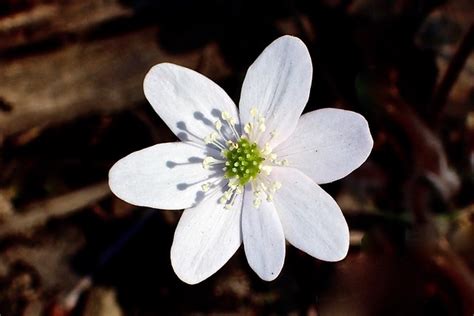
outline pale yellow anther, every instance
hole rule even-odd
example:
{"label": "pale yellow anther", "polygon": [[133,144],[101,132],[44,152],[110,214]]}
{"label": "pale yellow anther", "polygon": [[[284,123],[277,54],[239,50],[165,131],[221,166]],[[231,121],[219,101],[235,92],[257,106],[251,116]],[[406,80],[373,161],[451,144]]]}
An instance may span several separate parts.
{"label": "pale yellow anther", "polygon": [[209,144],[213,143],[218,139],[219,135],[217,132],[213,132],[204,138],[204,142],[207,144]]}
{"label": "pale yellow anther", "polygon": [[257,189],[253,191],[253,193],[256,198],[260,197],[261,193],[261,191]]}
{"label": "pale yellow anther", "polygon": [[252,117],[256,117],[258,113],[258,109],[255,107],[253,107],[250,111],[250,113]]}
{"label": "pale yellow anther", "polygon": [[218,130],[221,130],[222,126],[222,122],[219,120],[217,121],[216,121],[214,125],[216,126],[214,127]]}
{"label": "pale yellow anther", "polygon": [[208,156],[204,158],[203,161],[204,163],[209,164],[215,161],[215,158],[211,157],[212,156]]}
{"label": "pale yellow anther", "polygon": [[266,129],[266,127],[264,123],[260,123],[262,124],[259,124],[259,130],[260,132],[264,132]]}
{"label": "pale yellow anther", "polygon": [[223,196],[219,199],[219,203],[222,204],[226,203],[227,201],[227,199]]}
{"label": "pale yellow anther", "polygon": [[228,190],[232,190],[232,191],[238,188],[239,186],[239,182],[237,180],[233,179],[232,178],[230,182],[229,180],[228,186],[231,188]]}
{"label": "pale yellow anther", "polygon": [[224,208],[229,209],[233,206],[237,195],[243,193],[243,186],[241,186],[237,180],[233,179],[229,180],[228,184],[227,184],[229,188],[225,191],[219,200],[219,203],[224,204],[225,204]]}
{"label": "pale yellow anther", "polygon": [[226,201],[230,199],[232,195],[233,191],[233,189],[228,189],[228,190],[224,192],[223,196],[226,200]]}
{"label": "pale yellow anther", "polygon": [[205,144],[211,144],[212,142],[210,135],[209,135],[205,137],[204,140]]}
{"label": "pale yellow anther", "polygon": [[267,155],[269,155],[272,151],[271,147],[270,147],[269,143],[266,143],[264,146],[263,151],[262,149],[262,154]]}
{"label": "pale yellow anther", "polygon": [[201,188],[203,192],[208,192],[210,188],[210,184],[208,183],[206,183],[202,185]]}
{"label": "pale yellow anther", "polygon": [[253,205],[255,208],[259,208],[259,207],[261,204],[261,199],[257,198],[253,200]]}
{"label": "pale yellow anther", "polygon": [[270,174],[272,170],[272,167],[267,165],[263,165],[265,166],[261,166],[261,170],[267,175],[271,175]]}
{"label": "pale yellow anther", "polygon": [[208,156],[203,159],[202,165],[204,169],[209,169],[209,168],[213,163],[214,162],[216,161],[215,158]]}
{"label": "pale yellow anther", "polygon": [[275,191],[281,188],[282,184],[280,183],[282,182],[277,181],[273,182],[272,186]]}
{"label": "pale yellow anther", "polygon": [[250,134],[250,133],[252,130],[252,124],[250,123],[246,123],[244,127],[244,129],[245,133]]}
{"label": "pale yellow anther", "polygon": [[281,165],[284,166],[288,166],[289,164],[288,160],[286,159],[285,159],[281,161]]}
{"label": "pale yellow anther", "polygon": [[231,116],[229,112],[224,111],[223,113],[222,111],[221,118],[226,121],[227,121],[231,119]]}
{"label": "pale yellow anther", "polygon": [[273,200],[273,195],[268,194],[266,199],[268,202],[272,202]]}

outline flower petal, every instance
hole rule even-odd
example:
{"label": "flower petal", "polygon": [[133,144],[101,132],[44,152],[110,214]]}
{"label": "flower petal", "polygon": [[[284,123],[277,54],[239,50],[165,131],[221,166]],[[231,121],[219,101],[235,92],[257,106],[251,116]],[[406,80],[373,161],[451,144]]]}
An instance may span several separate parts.
{"label": "flower petal", "polygon": [[361,165],[368,157],[373,147],[373,143],[368,124],[365,118],[359,114],[351,111],[327,108],[310,112],[301,116],[295,131],[286,141],[275,148],[274,152],[278,155],[278,159],[287,159],[290,166],[301,170],[315,182],[321,184],[335,181],[346,176]]}
{"label": "flower petal", "polygon": [[193,206],[205,196],[200,186],[204,181],[211,180],[220,174],[215,170],[207,170],[202,167],[203,157],[211,155],[218,157],[219,153],[213,149],[205,148],[192,144],[178,143],[167,143],[155,145],[133,153],[119,160],[111,169],[109,173],[109,185],[113,193],[123,200],[131,204],[162,209],[181,209]]}
{"label": "flower petal", "polygon": [[242,241],[240,220],[241,222],[242,195],[237,196],[234,205],[231,209],[225,209],[223,204],[218,203],[219,194],[215,194],[214,196],[204,201],[195,207],[184,211],[180,219],[176,229],[171,250],[171,261],[174,271],[181,280],[189,284],[195,284],[204,280],[213,274],[225,264],[238,249]]}
{"label": "flower petal", "polygon": [[280,273],[284,264],[285,254],[285,239],[281,223],[275,208],[273,204],[263,200],[258,209],[253,206],[253,194],[251,189],[247,188],[244,194],[244,199],[242,211],[242,233],[245,252],[248,262],[252,269],[257,273],[259,277],[266,281],[273,281]]}
{"label": "flower petal", "polygon": [[[255,107],[266,119],[266,129],[257,141],[262,145],[268,142],[273,147],[286,139],[293,131],[309,97],[312,78],[312,65],[309,53],[304,43],[296,37],[288,36],[283,36],[271,43],[248,69],[242,88],[240,102],[240,116],[243,127],[247,122],[252,122],[251,109]],[[275,136],[271,138],[273,131]]]}
{"label": "flower petal", "polygon": [[274,203],[280,218],[286,238],[292,245],[316,258],[327,261],[337,261],[342,259],[347,255],[349,244],[349,232],[347,224],[341,211],[334,199],[317,185],[309,178],[299,171],[295,169],[277,167],[272,170],[271,177],[281,182],[282,186],[274,195]]}
{"label": "flower petal", "polygon": [[[151,68],[144,80],[144,92],[146,97],[161,118],[175,134],[182,140],[203,143],[203,138],[215,131],[214,124],[221,116],[222,112],[228,112],[231,116],[235,118],[237,126],[239,123],[237,109],[234,103],[226,93],[216,84],[206,77],[190,69],[176,65],[167,63],[162,63]],[[227,129],[226,133],[230,133]]]}

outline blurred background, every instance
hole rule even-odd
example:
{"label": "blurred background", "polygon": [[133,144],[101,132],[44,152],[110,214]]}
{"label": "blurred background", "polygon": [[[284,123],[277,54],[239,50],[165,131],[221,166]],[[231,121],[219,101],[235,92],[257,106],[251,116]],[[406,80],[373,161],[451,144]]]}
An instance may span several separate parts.
{"label": "blurred background", "polygon": [[[211,314],[284,315],[474,315],[474,27],[474,2],[470,0],[209,0],[0,0],[0,315],[90,315],[94,316]],[[221,270],[200,285],[190,286],[180,281],[171,270],[169,251],[180,211],[155,211],[126,204],[112,195],[107,186],[107,173],[112,164],[130,152],[160,142],[177,140],[144,99],[141,82],[150,67],[161,62],[171,62],[195,69],[219,83],[237,103],[246,69],[264,48],[283,33],[299,36],[307,45],[313,58],[314,76],[310,100],[305,111],[331,106],[360,112],[368,119],[375,142],[372,154],[363,166],[342,180],[323,186],[339,203],[351,228],[351,248],[346,260],[336,263],[324,263],[288,246],[285,267],[276,282],[263,282],[250,270],[242,248]]]}

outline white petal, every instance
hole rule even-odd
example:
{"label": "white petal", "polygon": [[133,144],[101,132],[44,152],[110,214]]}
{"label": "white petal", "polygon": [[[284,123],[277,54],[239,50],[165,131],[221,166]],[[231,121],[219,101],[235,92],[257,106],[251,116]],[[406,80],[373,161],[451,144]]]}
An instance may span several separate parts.
{"label": "white petal", "polygon": [[181,280],[189,284],[195,284],[204,280],[213,274],[225,264],[238,249],[242,241],[240,220],[241,222],[242,195],[237,196],[235,203],[232,209],[225,209],[222,204],[218,203],[219,193],[204,201],[195,207],[184,211],[176,229],[171,250],[171,261],[174,271]]}
{"label": "white petal", "polygon": [[327,261],[337,261],[342,259],[347,255],[349,244],[349,232],[347,224],[339,207],[332,197],[323,190],[309,178],[299,171],[295,169],[278,167],[273,169],[271,177],[281,182],[282,186],[274,195],[274,203],[280,218],[286,238],[291,244],[303,251],[316,258]]}
{"label": "white petal", "polygon": [[240,102],[240,114],[242,126],[253,120],[250,114],[251,109],[255,107],[266,119],[266,130],[258,141],[261,146],[270,139],[270,133],[275,132],[275,137],[270,140],[270,145],[273,147],[286,139],[292,133],[303,110],[308,100],[312,78],[312,65],[309,53],[304,43],[296,37],[288,36],[283,36],[271,43],[248,69],[242,88]]}
{"label": "white petal", "polygon": [[218,157],[219,153],[211,149],[202,147],[192,144],[178,143],[167,143],[155,145],[133,153],[119,160],[111,169],[109,173],[109,185],[113,193],[123,200],[131,204],[162,209],[181,209],[193,206],[204,197],[201,186],[205,181],[212,180],[221,174],[215,170],[207,170],[202,167],[203,157],[211,155]]}
{"label": "white petal", "polygon": [[328,183],[344,177],[360,166],[368,157],[374,145],[366,119],[358,113],[337,109],[327,108],[310,112],[301,116],[295,131],[288,139],[274,150],[279,159],[287,159],[290,166],[302,171],[318,184]]}
{"label": "white petal", "polygon": [[285,254],[285,238],[280,220],[273,204],[263,200],[258,209],[253,206],[253,191],[247,188],[244,194],[244,199],[242,213],[242,233],[245,252],[248,262],[251,267],[263,280],[270,281],[274,280],[280,273],[284,264]]}
{"label": "white petal", "polygon": [[225,92],[216,84],[206,77],[190,69],[176,65],[167,63],[162,63],[151,68],[144,80],[144,92],[146,97],[160,117],[179,138],[184,141],[190,141],[202,143],[203,138],[215,131],[214,126],[215,121],[221,118],[222,112],[227,112],[236,119],[236,125],[240,124],[237,111],[235,104]]}

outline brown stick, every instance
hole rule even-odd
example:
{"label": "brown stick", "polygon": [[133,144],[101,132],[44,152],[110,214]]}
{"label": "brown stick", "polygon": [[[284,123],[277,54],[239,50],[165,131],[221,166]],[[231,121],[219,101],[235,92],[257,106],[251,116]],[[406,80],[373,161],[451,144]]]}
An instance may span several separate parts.
{"label": "brown stick", "polygon": [[474,48],[474,24],[471,25],[468,31],[465,35],[461,43],[453,57],[443,77],[434,94],[431,112],[433,116],[433,123],[436,124],[439,120],[447,101],[450,92],[465,64],[467,59]]}
{"label": "brown stick", "polygon": [[28,232],[35,228],[44,224],[50,219],[68,215],[84,208],[110,195],[110,190],[106,182],[103,182],[57,197],[52,198],[32,204],[26,209],[10,217],[4,222],[0,224],[0,237],[13,234]]}

